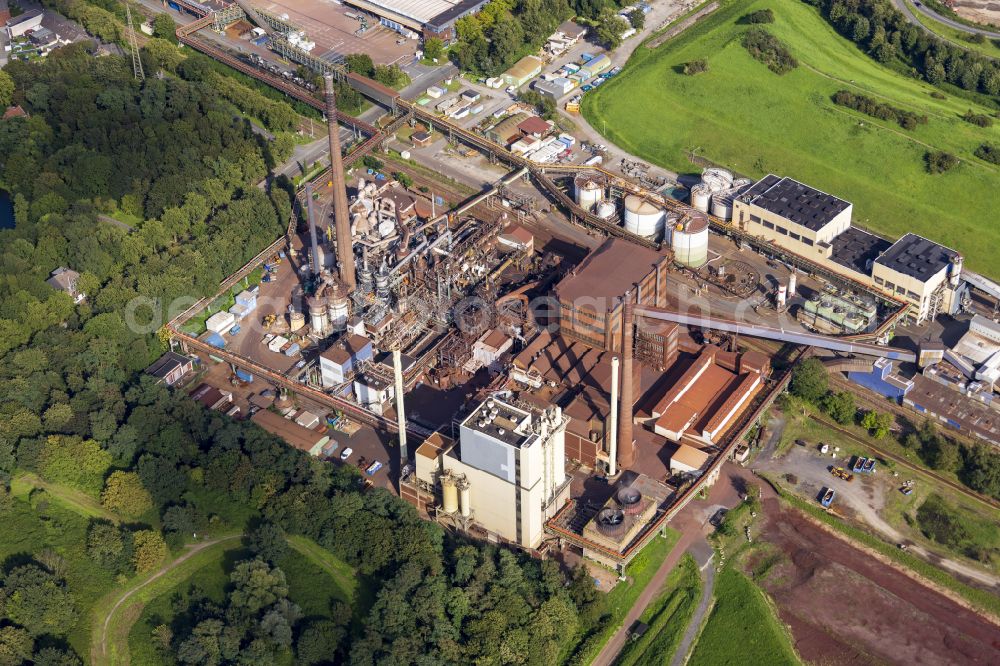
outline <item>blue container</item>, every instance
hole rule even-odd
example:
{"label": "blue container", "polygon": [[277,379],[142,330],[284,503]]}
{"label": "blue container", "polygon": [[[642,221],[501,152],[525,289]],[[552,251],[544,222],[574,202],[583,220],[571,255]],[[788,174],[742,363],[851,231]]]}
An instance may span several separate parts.
{"label": "blue container", "polygon": [[285,356],[291,357],[300,352],[300,347],[297,343],[293,343],[285,352]]}
{"label": "blue container", "polygon": [[254,379],[253,375],[245,370],[238,368],[235,372],[236,377],[240,380],[249,383],[253,383]]}
{"label": "blue container", "polygon": [[217,332],[211,332],[204,338],[207,343],[220,349],[224,349],[226,345],[224,338]]}

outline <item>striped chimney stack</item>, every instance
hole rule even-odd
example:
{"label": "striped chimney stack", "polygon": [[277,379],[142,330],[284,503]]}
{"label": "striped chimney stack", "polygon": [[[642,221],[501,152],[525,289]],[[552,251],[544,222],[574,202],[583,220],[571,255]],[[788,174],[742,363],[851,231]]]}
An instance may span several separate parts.
{"label": "striped chimney stack", "polygon": [[328,74],[325,78],[325,96],[331,166],[331,178],[333,186],[333,201],[336,235],[336,245],[339,275],[342,283],[346,288],[348,295],[356,289],[356,272],[354,259],[349,210],[339,136],[339,127],[337,121],[336,97],[333,86],[333,77]]}

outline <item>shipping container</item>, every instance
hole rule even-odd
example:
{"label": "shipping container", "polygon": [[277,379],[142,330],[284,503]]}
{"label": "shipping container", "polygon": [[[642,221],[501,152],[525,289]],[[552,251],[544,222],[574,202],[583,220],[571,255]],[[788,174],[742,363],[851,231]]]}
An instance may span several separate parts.
{"label": "shipping container", "polygon": [[222,334],[228,331],[236,322],[235,316],[229,312],[218,312],[210,316],[206,321],[206,326],[207,330]]}
{"label": "shipping container", "polygon": [[254,379],[253,375],[249,372],[240,368],[237,368],[235,374],[238,379],[244,382],[249,383],[253,383]]}
{"label": "shipping container", "polygon": [[290,357],[294,356],[300,352],[300,346],[296,343],[292,343],[285,352],[284,352],[286,356]]}
{"label": "shipping container", "polygon": [[209,344],[220,349],[225,348],[226,344],[225,340],[219,333],[215,332],[211,332],[205,336],[204,340]]}

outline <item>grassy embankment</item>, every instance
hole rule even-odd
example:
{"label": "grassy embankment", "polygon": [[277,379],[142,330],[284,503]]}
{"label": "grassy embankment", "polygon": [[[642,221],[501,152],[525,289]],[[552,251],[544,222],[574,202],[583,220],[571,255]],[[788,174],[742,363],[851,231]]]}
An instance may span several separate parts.
{"label": "grassy embankment", "polygon": [[[642,158],[681,172],[696,171],[689,154],[758,178],[769,172],[786,174],[853,201],[855,223],[894,238],[913,230],[964,252],[969,267],[998,278],[1000,269],[990,250],[1000,244],[1000,227],[990,224],[1000,169],[972,156],[982,142],[1000,143],[1000,123],[990,128],[975,127],[959,117],[969,109],[992,114],[997,109],[948,94],[944,100],[931,97],[936,88],[877,63],[827,25],[815,8],[796,0],[725,0],[717,12],[656,49],[638,48],[621,74],[584,97],[583,111],[593,127],[607,127],[608,139]],[[784,42],[800,65],[782,77],[749,56],[739,39],[747,27],[737,22],[745,13],[771,7],[777,19],[765,28]],[[844,88],[928,117],[929,122],[911,131],[832,104],[831,95]],[[932,176],[925,172],[923,157],[928,150],[944,150],[958,156],[963,162],[947,174]],[[693,76],[681,74],[684,62],[707,59],[709,72]]]}
{"label": "grassy embankment", "polygon": [[666,538],[657,537],[630,563],[626,570],[627,580],[619,582],[607,595],[607,618],[601,622],[595,631],[586,636],[582,636],[568,662],[574,664],[590,664],[608,641],[622,625],[627,614],[680,537],[679,533],[668,528],[666,532]]}
{"label": "grassy embankment", "polygon": [[791,638],[763,591],[746,576],[732,566],[727,566],[718,574],[714,592],[715,604],[693,650],[688,663],[692,666],[718,666],[724,664],[767,664],[771,666],[801,663],[793,648]]}
{"label": "grassy embankment", "polygon": [[615,662],[615,666],[658,666],[667,662],[679,645],[700,598],[702,585],[696,563],[690,555],[685,555],[670,574],[664,584],[662,592],[649,606],[639,619],[650,627],[641,638],[626,644]]}
{"label": "grassy embankment", "polygon": [[969,34],[941,23],[925,15],[914,7],[912,0],[905,0],[911,11],[920,23],[929,30],[945,40],[965,49],[976,51],[992,58],[1000,58],[1000,46],[992,40],[988,39],[980,43],[971,42],[968,40]]}

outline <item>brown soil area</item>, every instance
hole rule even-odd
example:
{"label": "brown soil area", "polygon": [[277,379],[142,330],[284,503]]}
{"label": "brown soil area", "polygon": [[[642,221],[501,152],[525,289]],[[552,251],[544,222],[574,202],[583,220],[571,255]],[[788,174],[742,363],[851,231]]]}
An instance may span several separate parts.
{"label": "brown soil area", "polygon": [[767,521],[760,539],[776,545],[786,557],[764,580],[764,587],[777,604],[782,620],[790,626],[798,651],[805,661],[815,664],[858,664],[881,663],[920,664],[1000,664],[1000,629],[983,618],[903,574],[888,567],[811,523],[800,513],[782,507],[776,499],[765,499]]}

